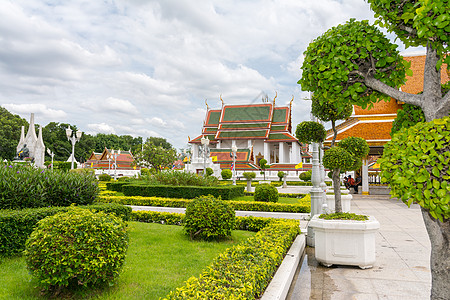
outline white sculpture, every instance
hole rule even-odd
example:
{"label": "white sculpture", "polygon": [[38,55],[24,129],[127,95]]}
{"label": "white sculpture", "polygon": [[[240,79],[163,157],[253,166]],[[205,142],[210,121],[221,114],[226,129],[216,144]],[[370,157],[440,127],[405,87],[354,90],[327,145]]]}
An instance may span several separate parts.
{"label": "white sculpture", "polygon": [[37,137],[36,135],[34,123],[34,113],[31,113],[29,128],[25,137],[24,126],[22,126],[20,140],[17,147],[17,151],[18,155],[22,149],[27,148],[29,152],[28,157],[33,158],[35,166],[39,167],[43,167],[44,163],[45,147],[42,136],[42,126],[39,127],[39,132]]}

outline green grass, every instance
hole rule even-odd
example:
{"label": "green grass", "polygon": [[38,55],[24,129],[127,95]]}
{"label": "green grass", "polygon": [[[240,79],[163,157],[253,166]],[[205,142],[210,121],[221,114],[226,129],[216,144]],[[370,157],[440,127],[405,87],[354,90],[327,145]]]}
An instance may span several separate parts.
{"label": "green grass", "polygon": [[[198,276],[204,268],[211,264],[214,258],[226,249],[245,240],[255,233],[243,231],[233,231],[231,239],[220,242],[191,241],[183,232],[183,227],[177,226],[130,222],[129,227],[130,242],[126,260],[123,271],[113,286],[102,289],[78,289],[64,299],[157,299],[165,296],[172,290],[182,285],[184,281],[193,276]],[[40,294],[26,268],[24,257],[13,257],[11,258],[3,258],[0,264],[0,299],[47,299]]]}
{"label": "green grass", "polygon": [[[281,193],[278,202],[278,203],[287,204],[298,204],[302,203],[300,200],[300,198],[295,198],[281,197]],[[229,201],[254,201],[254,197],[252,196],[242,196],[240,197],[234,198],[231,200]]]}

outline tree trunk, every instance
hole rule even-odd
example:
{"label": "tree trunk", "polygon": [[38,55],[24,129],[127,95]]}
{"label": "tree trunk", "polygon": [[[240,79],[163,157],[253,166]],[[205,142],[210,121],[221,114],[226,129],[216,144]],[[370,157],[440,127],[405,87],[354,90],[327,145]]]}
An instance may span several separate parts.
{"label": "tree trunk", "polygon": [[448,111],[438,111],[438,107],[442,104],[441,79],[441,69],[436,70],[436,65],[440,58],[439,57],[436,50],[427,45],[426,57],[424,71],[424,79],[423,94],[424,98],[422,102],[421,107],[424,113],[427,123],[434,119],[441,118],[448,115]]}
{"label": "tree trunk", "polygon": [[335,195],[335,213],[342,212],[341,196],[340,181],[340,168],[333,170],[332,176],[334,193]]}
{"label": "tree trunk", "polygon": [[331,122],[332,128],[334,135],[333,133],[333,138],[331,143],[331,147],[333,147],[335,143],[337,136],[338,133],[335,125],[335,121],[333,119]]}
{"label": "tree trunk", "polygon": [[430,263],[432,279],[431,300],[446,300],[450,299],[450,287],[449,289],[450,280],[450,220],[445,218],[443,223],[433,218],[426,209],[421,208],[423,217],[428,234],[430,238],[431,246],[431,252]]}

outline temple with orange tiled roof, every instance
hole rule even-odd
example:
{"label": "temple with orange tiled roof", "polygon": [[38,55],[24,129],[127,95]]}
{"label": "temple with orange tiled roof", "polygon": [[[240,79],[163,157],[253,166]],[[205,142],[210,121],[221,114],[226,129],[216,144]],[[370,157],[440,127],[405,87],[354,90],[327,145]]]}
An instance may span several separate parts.
{"label": "temple with orange tiled roof", "polygon": [[[368,175],[370,162],[376,161],[376,157],[382,156],[383,151],[383,147],[391,138],[390,134],[393,122],[397,115],[397,111],[402,108],[403,103],[392,99],[388,102],[382,101],[375,103],[372,109],[363,109],[358,106],[353,106],[353,114],[345,121],[336,127],[338,132],[336,142],[348,137],[360,137],[366,140],[370,148],[369,157],[363,161],[362,175],[363,179],[362,194],[369,194]],[[423,90],[425,55],[421,56],[407,56],[403,58],[411,63],[411,69],[413,72],[413,76],[406,76],[406,82],[401,88],[402,91],[413,94],[418,94]],[[449,81],[449,75],[446,71],[446,65],[443,65],[441,70],[441,82],[445,83]],[[333,137],[333,132],[331,129],[327,131],[327,137],[324,145],[329,146]],[[372,171],[376,171],[375,167]],[[373,162],[372,165],[377,165]]]}
{"label": "temple with orange tiled roof", "polygon": [[[187,171],[202,173],[204,166],[213,168],[216,176],[220,175],[220,169],[232,169],[233,160],[232,149],[237,147],[236,156],[236,171],[238,176],[247,171],[258,171],[259,160],[265,158],[270,166],[265,175],[276,177],[277,171],[285,171],[289,176],[298,178],[299,172],[309,169],[306,165],[301,168],[298,164],[302,161],[301,146],[298,140],[292,135],[291,106],[292,102],[287,106],[275,106],[275,98],[272,102],[264,102],[259,104],[237,105],[222,105],[221,109],[212,109],[208,107],[202,129],[202,134],[189,141],[192,146],[192,159],[190,164],[186,165]],[[209,147],[206,162],[201,151],[203,147],[201,139],[208,139]],[[258,177],[260,172],[256,172]]]}
{"label": "temple with orange tiled roof", "polygon": [[[134,158],[131,151],[120,151],[120,153],[116,150],[109,149],[105,148],[103,152],[101,153],[92,152],[88,160],[84,164],[84,168],[96,169],[96,175],[103,173],[111,175],[113,174],[115,169],[117,176],[132,176],[138,173],[141,167],[136,167],[134,163]],[[112,151],[118,153],[114,160],[114,156],[111,156]]]}

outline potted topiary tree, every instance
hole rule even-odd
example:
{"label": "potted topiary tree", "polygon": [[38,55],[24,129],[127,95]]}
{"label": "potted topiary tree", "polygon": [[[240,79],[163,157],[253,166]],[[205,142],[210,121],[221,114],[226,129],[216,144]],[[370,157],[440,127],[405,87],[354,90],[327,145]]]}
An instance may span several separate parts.
{"label": "potted topiary tree", "polygon": [[252,178],[253,180],[256,176],[257,175],[253,172],[245,172],[242,174],[245,179],[246,177],[247,183],[247,192],[251,192],[251,186]]}
{"label": "potted topiary tree", "polygon": [[270,183],[270,181],[268,182],[266,182],[265,175],[265,170],[271,167],[267,164],[267,160],[265,159],[261,159],[259,162],[259,166],[261,170],[261,172],[263,175],[263,182],[259,182],[262,183]]}

